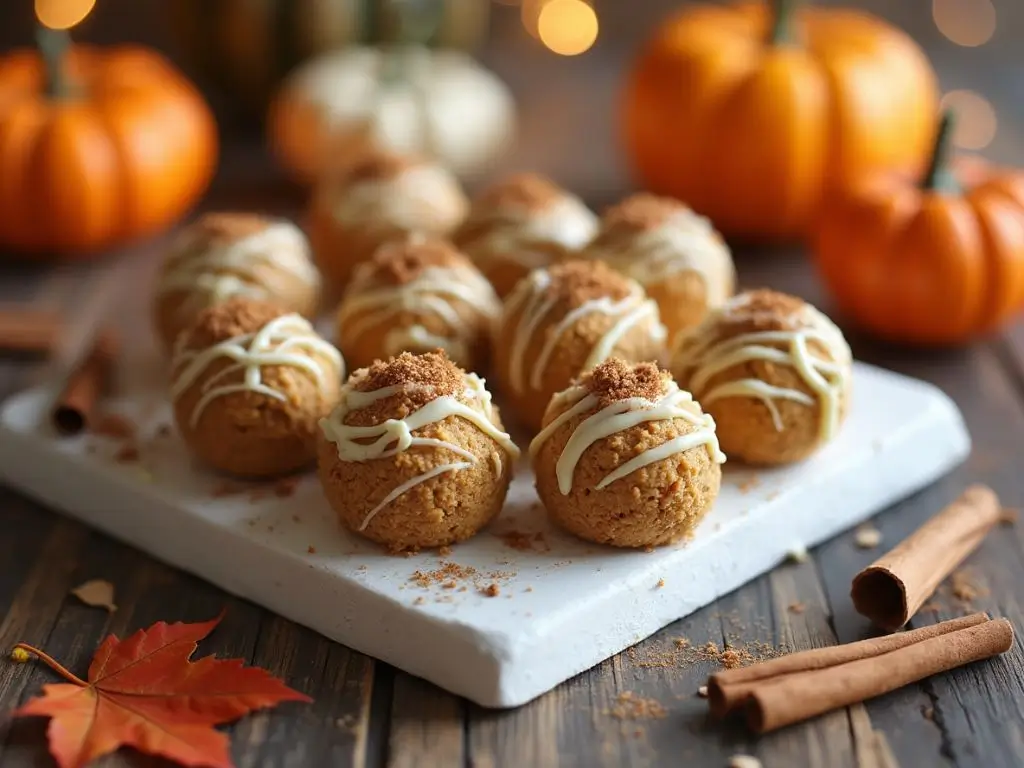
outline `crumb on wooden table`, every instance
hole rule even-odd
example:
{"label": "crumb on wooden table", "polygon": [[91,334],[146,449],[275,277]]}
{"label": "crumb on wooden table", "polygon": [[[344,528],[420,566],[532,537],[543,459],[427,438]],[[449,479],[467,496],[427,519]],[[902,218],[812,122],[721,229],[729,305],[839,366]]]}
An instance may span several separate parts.
{"label": "crumb on wooden table", "polygon": [[664,588],[666,583],[664,578],[660,578],[656,585],[657,588]]}
{"label": "crumb on wooden table", "polygon": [[496,583],[493,582],[485,587],[481,587],[480,590],[483,595],[489,597],[497,597],[500,593],[500,586]]}
{"label": "crumb on wooden table", "polygon": [[797,601],[790,604],[787,609],[790,613],[796,614],[798,615],[804,613],[806,609],[806,604],[800,601]]}
{"label": "crumb on wooden table", "polygon": [[953,572],[950,577],[950,589],[954,599],[966,606],[970,606],[973,600],[979,597],[984,597],[989,594],[987,588],[979,581],[970,567],[962,567]]}
{"label": "crumb on wooden table", "polygon": [[451,547],[447,545],[443,545],[438,549],[438,553],[440,557],[448,557],[451,553]]}
{"label": "crumb on wooden table", "polygon": [[876,547],[882,542],[882,533],[868,522],[857,527],[854,536],[854,542],[858,548],[867,549],[871,549]]}
{"label": "crumb on wooden table", "polygon": [[697,695],[701,698],[707,698],[709,694],[707,685],[700,685],[697,691]]}
{"label": "crumb on wooden table", "polygon": [[667,717],[667,710],[660,702],[654,699],[640,696],[632,692],[625,691],[617,696],[615,706],[604,713],[618,720],[661,719]]}
{"label": "crumb on wooden table", "polygon": [[316,554],[317,550],[315,546],[311,545],[310,544],[307,548],[307,553],[312,554]]}

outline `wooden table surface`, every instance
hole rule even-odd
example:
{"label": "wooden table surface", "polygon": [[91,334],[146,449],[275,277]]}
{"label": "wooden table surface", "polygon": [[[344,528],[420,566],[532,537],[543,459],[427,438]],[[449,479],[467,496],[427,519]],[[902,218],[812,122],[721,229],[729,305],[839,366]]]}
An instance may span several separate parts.
{"label": "wooden table surface", "polygon": [[[879,550],[858,549],[849,532],[815,549],[808,562],[782,566],[622,653],[515,711],[488,711],[318,635],[39,506],[9,490],[0,488],[0,650],[20,640],[44,648],[81,675],[106,633],[125,634],[160,620],[204,620],[227,608],[226,620],[200,649],[266,667],[315,699],[313,705],[287,705],[248,718],[229,729],[238,766],[582,766],[724,766],[735,753],[755,754],[767,768],[854,766],[865,768],[1024,765],[1024,659],[1020,645],[1001,658],[943,675],[757,740],[737,727],[710,723],[696,691],[714,667],[708,663],[656,666],[644,662],[684,636],[694,644],[757,641],[800,649],[856,640],[868,632],[867,622],[854,613],[848,595],[852,576],[975,481],[990,483],[1009,506],[1024,504],[1024,326],[1019,324],[997,337],[957,351],[919,352],[880,345],[849,332],[857,357],[931,382],[947,392],[961,408],[976,444],[968,462],[947,478],[877,516],[883,540]],[[627,188],[607,120],[624,53],[563,62],[560,78],[539,79],[522,57],[525,43],[514,40],[488,53],[488,60],[521,93],[531,86],[530,107],[524,106],[522,144],[511,165],[542,168],[603,204]],[[935,33],[924,2],[896,4],[873,0],[863,3],[920,32],[947,88],[977,87],[997,106],[1001,126],[989,153],[1003,161],[1022,162],[1020,81],[1001,70],[1017,59],[1024,5],[999,0],[1000,30],[993,46],[975,51],[953,48]],[[62,358],[48,364],[0,358],[0,396],[56,374],[107,304],[111,261],[104,267],[51,270],[16,266],[0,272],[0,300],[58,308],[79,319]],[[981,610],[1007,617],[1024,632],[1024,523],[990,535],[967,563],[979,592],[968,607],[943,588],[914,626]],[[799,250],[757,251],[739,248],[736,257],[744,286],[767,285],[799,294],[830,309]],[[290,202],[245,151],[229,151],[221,185],[206,205],[287,209]],[[48,765],[42,720],[12,722],[0,716],[0,766]],[[0,663],[0,712],[7,712],[53,678],[45,668]],[[68,595],[69,588],[94,577],[114,582],[119,608],[114,614],[84,606]],[[609,714],[622,693],[658,700],[668,713],[662,718],[623,721]],[[100,765],[162,765],[157,761],[119,752]],[[122,259],[155,258],[157,243],[130,250]],[[623,11],[623,30],[632,20],[634,37],[651,24]]]}

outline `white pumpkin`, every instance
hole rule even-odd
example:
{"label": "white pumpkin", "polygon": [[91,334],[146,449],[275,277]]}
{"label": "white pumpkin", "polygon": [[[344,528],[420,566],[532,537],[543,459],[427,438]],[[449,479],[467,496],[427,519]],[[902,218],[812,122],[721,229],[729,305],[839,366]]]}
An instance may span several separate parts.
{"label": "white pumpkin", "polygon": [[434,158],[464,178],[482,172],[508,147],[514,135],[515,109],[510,91],[496,76],[460,52],[412,47],[393,48],[353,47],[337,51],[306,63],[288,77],[270,110],[268,128],[273,149],[284,166],[302,181],[312,182],[325,171],[338,166],[367,144],[396,152],[421,154]]}

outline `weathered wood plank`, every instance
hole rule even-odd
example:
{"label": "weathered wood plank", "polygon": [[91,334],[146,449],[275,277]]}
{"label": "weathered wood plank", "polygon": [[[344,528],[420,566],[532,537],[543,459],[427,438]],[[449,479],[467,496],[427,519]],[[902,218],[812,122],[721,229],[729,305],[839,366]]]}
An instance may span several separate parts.
{"label": "weathered wood plank", "polygon": [[362,768],[366,761],[374,662],[370,658],[325,639],[316,633],[279,617],[267,613],[252,662],[263,667],[314,699],[312,704],[288,703],[267,712],[261,712],[244,719],[233,731],[234,752],[238,766],[294,768],[313,765]]}
{"label": "weathered wood plank", "polygon": [[391,768],[417,768],[421,766],[461,766],[465,761],[465,701],[425,681],[396,670],[394,681],[390,713],[387,765]]}

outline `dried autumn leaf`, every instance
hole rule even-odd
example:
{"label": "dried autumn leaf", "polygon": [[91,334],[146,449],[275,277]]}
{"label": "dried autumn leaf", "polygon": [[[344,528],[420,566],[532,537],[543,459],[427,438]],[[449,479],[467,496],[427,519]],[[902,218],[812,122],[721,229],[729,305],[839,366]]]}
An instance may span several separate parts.
{"label": "dried autumn leaf", "polygon": [[110,581],[96,579],[85,582],[69,592],[77,597],[80,601],[89,606],[106,608],[110,612],[116,611],[117,607],[114,601],[114,586]]}
{"label": "dried autumn leaf", "polygon": [[14,716],[50,716],[48,734],[50,752],[61,768],[78,768],[125,745],[188,766],[231,768],[227,736],[211,726],[229,722],[255,710],[286,701],[312,701],[260,668],[243,667],[241,660],[220,660],[208,656],[194,662],[190,659],[198,644],[220,622],[219,618],[207,622],[166,624],[162,621],[121,641],[112,634],[100,645],[90,665],[87,681],[78,678],[45,653],[20,643],[15,648],[32,653],[70,682],[43,686],[43,694],[14,712]]}

